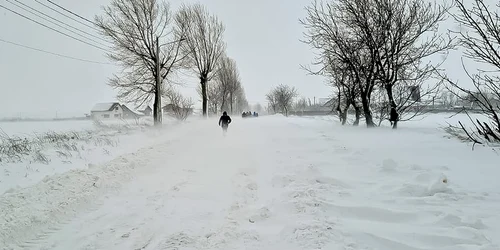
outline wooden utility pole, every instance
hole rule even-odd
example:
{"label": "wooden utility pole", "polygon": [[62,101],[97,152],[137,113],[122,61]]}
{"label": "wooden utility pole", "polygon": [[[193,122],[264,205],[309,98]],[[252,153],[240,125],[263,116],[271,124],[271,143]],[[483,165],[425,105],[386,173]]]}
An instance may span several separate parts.
{"label": "wooden utility pole", "polygon": [[161,126],[162,122],[162,115],[161,96],[161,90],[162,92],[161,85],[162,87],[161,78],[160,56],[160,52],[159,37],[157,37],[156,40],[156,74],[155,99],[154,110],[156,118],[154,121],[155,126]]}

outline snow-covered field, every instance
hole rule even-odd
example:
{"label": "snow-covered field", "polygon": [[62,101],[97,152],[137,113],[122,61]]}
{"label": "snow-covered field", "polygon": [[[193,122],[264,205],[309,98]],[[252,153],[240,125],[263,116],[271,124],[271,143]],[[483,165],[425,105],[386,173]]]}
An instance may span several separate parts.
{"label": "snow-covered field", "polygon": [[[387,128],[370,129],[339,126],[333,117],[306,118],[271,116],[248,119],[235,118],[226,137],[222,136],[216,120],[196,120],[159,131],[144,130],[137,138],[121,142],[117,148],[135,145],[128,152],[114,155],[107,161],[81,168],[68,164],[68,171],[48,172],[48,176],[0,195],[0,248],[7,249],[262,249],[439,250],[499,250],[500,243],[500,185],[497,179],[500,173],[499,154],[490,148],[477,147],[472,151],[471,146],[449,138],[437,124],[445,125],[442,115],[434,115],[422,121],[401,124],[401,129],[394,131]],[[0,176],[2,181],[17,178]]]}

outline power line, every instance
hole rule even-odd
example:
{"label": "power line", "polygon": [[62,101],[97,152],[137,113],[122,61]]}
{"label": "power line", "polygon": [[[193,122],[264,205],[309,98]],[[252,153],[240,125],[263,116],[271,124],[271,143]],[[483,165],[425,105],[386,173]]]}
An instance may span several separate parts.
{"label": "power line", "polygon": [[0,38],[0,42],[1,42],[13,45],[24,48],[52,55],[66,58],[80,61],[85,62],[97,64],[116,65],[116,64],[111,63],[101,62],[83,59],[78,58],[61,54],[53,52],[48,51],[41,49],[28,46],[13,42],[5,40]]}
{"label": "power line", "polygon": [[[93,24],[91,25],[97,26],[96,23],[72,11],[57,4],[50,0],[47,0],[47,2],[48,2],[69,13],[87,22]],[[56,12],[69,18],[82,24],[86,26],[91,27],[86,24],[85,24],[60,12],[41,3],[37,0],[34,0],[37,2],[48,8],[49,8]],[[121,33],[116,31],[113,31],[116,33],[125,36],[133,37],[135,39],[142,39],[141,37],[135,36],[128,34]]]}
{"label": "power line", "polygon": [[24,15],[19,13],[4,6],[0,4],[0,7],[5,9],[24,18],[36,23],[47,28],[52,30],[65,36],[69,37],[86,44],[104,51],[108,52],[109,50],[110,49],[105,49],[103,48],[87,42],[73,36],[67,34],[51,27],[37,21]]}
{"label": "power line", "polygon": [[38,3],[45,7],[66,17],[83,25],[93,29],[97,31],[99,31],[96,27],[89,25],[78,20],[57,10],[43,3],[38,0],[34,0]]}
{"label": "power line", "polygon": [[67,12],[73,14],[75,16],[79,17],[79,18],[88,22],[94,25],[96,24],[92,21],[86,18],[71,11],[55,3],[50,0],[47,0],[47,2],[48,2]]}
{"label": "power line", "polygon": [[[60,20],[42,12],[30,6],[23,3],[18,0],[13,0],[20,4],[36,12],[53,20],[79,31],[85,34],[105,42],[109,42],[101,37],[97,36],[80,29],[70,25]],[[7,0],[5,1],[9,1],[11,0]]]}
{"label": "power line", "polygon": [[[108,45],[98,42],[87,37],[79,33],[65,27],[40,15],[35,13],[32,11],[28,10],[25,8],[17,4],[10,1],[11,0],[5,0],[8,2],[17,7],[38,17],[55,25],[66,30],[83,38],[93,42],[100,45],[107,47]],[[20,4],[27,6],[28,8],[32,8],[22,3]],[[67,25],[75,29],[80,30],[78,29],[73,27],[69,25]],[[52,18],[60,22],[63,22],[54,18]],[[20,1],[16,0],[14,1],[18,2]],[[47,14],[41,13],[44,15],[46,15]]]}

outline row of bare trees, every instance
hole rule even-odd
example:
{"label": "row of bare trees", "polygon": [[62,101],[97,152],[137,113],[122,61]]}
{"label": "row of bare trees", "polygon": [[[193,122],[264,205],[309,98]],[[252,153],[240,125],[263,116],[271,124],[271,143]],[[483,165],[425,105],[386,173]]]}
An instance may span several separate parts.
{"label": "row of bare trees", "polygon": [[[337,105],[336,109],[340,115],[341,121],[345,124],[347,111],[351,105],[356,111],[356,126],[363,115],[368,127],[376,126],[374,119],[373,108],[378,105],[377,109],[386,110],[383,117],[388,117],[395,129],[399,121],[410,118],[418,112],[414,107],[416,103],[420,103],[425,95],[437,95],[441,81],[437,80],[432,84],[435,69],[442,63],[425,60],[439,53],[445,53],[454,46],[452,38],[439,30],[439,25],[445,18],[450,6],[428,3],[424,0],[314,0],[310,6],[306,7],[307,15],[301,22],[306,29],[304,42],[317,51],[313,65],[320,66],[318,70],[306,68],[311,74],[324,75],[335,89]],[[378,92],[386,96],[378,103],[374,103],[372,96]],[[415,91],[421,92],[415,99]],[[410,117],[403,117],[406,113]]]}
{"label": "row of bare trees", "polygon": [[[470,104],[469,110],[475,106],[485,119],[474,119],[469,115],[474,128],[469,128],[461,122],[459,127],[472,142],[479,143],[500,143],[500,51],[500,22],[499,3],[492,7],[484,0],[475,0],[471,1],[455,0],[441,4],[418,0],[315,0],[312,4],[306,8],[307,15],[301,22],[306,29],[304,41],[318,52],[312,64],[320,68],[314,70],[309,67],[304,67],[309,73],[324,76],[334,89],[335,107],[343,124],[347,122],[347,113],[352,105],[356,115],[355,126],[363,116],[368,127],[376,126],[374,118],[379,118],[379,124],[385,119],[391,120],[393,128],[397,128],[398,122],[410,119],[424,111],[437,99],[443,99],[449,107],[451,102]],[[440,67],[446,58],[447,52],[457,48],[463,51],[463,59],[476,63],[477,72],[472,73],[463,65],[465,72],[469,77],[464,84],[450,78]],[[459,30],[447,30],[440,28],[441,23],[451,15]],[[441,92],[446,87],[447,92]]]}
{"label": "row of bare trees", "polygon": [[[210,84],[214,82],[227,81],[227,76],[221,76],[229,72],[224,68],[229,60],[225,54],[226,45],[223,39],[225,28],[221,21],[201,4],[182,4],[179,10],[173,13],[168,2],[159,0],[113,0],[110,5],[104,8],[104,15],[96,17],[95,22],[104,35],[113,45],[113,50],[107,54],[112,60],[120,64],[123,70],[112,78],[109,84],[119,90],[118,98],[140,106],[154,99],[153,115],[156,126],[162,123],[161,104],[163,95],[172,101],[189,104],[188,100],[180,99],[179,92],[164,89],[166,84],[173,84],[172,77],[181,70],[190,70],[199,80],[200,95],[202,99],[203,114],[207,116]],[[240,81],[236,83],[232,81],[231,104],[244,97]]]}
{"label": "row of bare trees", "polygon": [[268,103],[269,107],[269,112],[275,113],[281,113],[287,116],[289,111],[294,107],[294,101],[298,94],[297,89],[291,86],[283,84],[281,84],[271,90],[267,95],[266,93],[266,99]]}
{"label": "row of bare trees", "polygon": [[[246,98],[244,89],[241,83],[240,75],[235,61],[227,56],[225,54],[220,61],[217,75],[207,90],[208,108],[211,113],[219,113],[224,111],[228,111],[232,114],[241,112],[249,106]],[[198,87],[198,92],[201,93],[202,89]]]}

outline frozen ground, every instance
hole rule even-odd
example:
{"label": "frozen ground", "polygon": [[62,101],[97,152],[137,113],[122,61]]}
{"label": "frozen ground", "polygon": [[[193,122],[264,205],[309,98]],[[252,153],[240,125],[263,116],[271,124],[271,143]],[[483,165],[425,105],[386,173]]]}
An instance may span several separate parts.
{"label": "frozen ground", "polygon": [[214,120],[192,122],[178,127],[174,133],[163,133],[156,138],[156,144],[116,158],[106,163],[47,177],[35,184],[0,195],[0,245],[7,249],[289,249],[458,250],[500,250],[500,222],[499,155],[490,149],[478,147],[472,152],[470,146],[446,137],[443,131],[427,125],[394,131],[384,128],[372,129],[340,127],[330,118],[287,118],[272,116],[246,120],[235,118],[227,136],[223,137]]}

